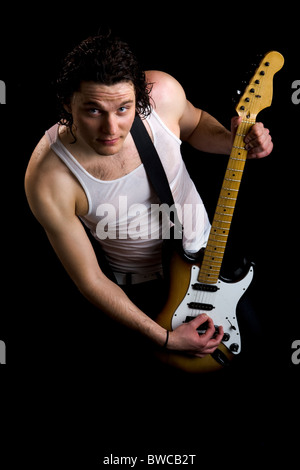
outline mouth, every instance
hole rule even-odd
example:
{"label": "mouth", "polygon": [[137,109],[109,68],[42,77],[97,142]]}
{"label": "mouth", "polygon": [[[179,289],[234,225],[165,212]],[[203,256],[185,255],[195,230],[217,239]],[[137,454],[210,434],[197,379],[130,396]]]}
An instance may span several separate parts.
{"label": "mouth", "polygon": [[110,139],[97,139],[97,141],[103,145],[108,146],[113,146],[117,144],[119,140],[119,136],[118,138]]}

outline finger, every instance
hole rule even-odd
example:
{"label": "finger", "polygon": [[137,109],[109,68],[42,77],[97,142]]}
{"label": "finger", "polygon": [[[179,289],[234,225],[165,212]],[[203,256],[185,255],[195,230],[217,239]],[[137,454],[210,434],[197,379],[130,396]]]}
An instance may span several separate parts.
{"label": "finger", "polygon": [[207,347],[209,348],[213,348],[219,345],[221,342],[223,338],[224,334],[223,328],[221,327],[219,327],[219,332],[212,337],[207,343]]}
{"label": "finger", "polygon": [[203,331],[205,332],[200,334],[201,342],[201,344],[204,344],[215,335],[215,328],[213,320],[206,314],[200,314],[200,315],[190,322],[189,321],[189,325],[191,325],[197,330],[203,323],[207,323],[207,327],[205,331]]}
{"label": "finger", "polygon": [[200,352],[195,354],[195,356],[200,357],[204,357],[209,354],[212,354],[218,347],[220,343],[219,343],[212,346],[208,346]]}
{"label": "finger", "polygon": [[259,122],[257,123],[256,123],[252,126],[247,134],[244,139],[245,144],[246,143],[248,143],[252,140],[255,139],[260,136],[266,131],[269,133],[269,130],[265,128],[263,124]]}
{"label": "finger", "polygon": [[207,321],[211,320],[209,316],[208,318],[208,315],[204,313],[199,315],[189,322],[189,324],[193,326],[196,329],[201,325]]}
{"label": "finger", "polygon": [[260,148],[262,151],[272,140],[269,131],[265,130],[267,131],[262,133],[263,134],[253,136],[253,137],[248,139],[246,144],[245,146],[246,150],[250,150],[254,148]]}
{"label": "finger", "polygon": [[268,131],[264,132],[264,133],[249,141],[248,140],[248,144],[245,145],[246,150],[248,150],[248,157],[251,158],[260,158],[264,157],[268,155],[272,152],[273,148],[273,144],[271,136],[270,136]]}
{"label": "finger", "polygon": [[219,345],[222,340],[224,335],[224,330],[222,326],[220,325],[218,328],[218,332],[213,339],[214,339]]}
{"label": "finger", "polygon": [[245,143],[251,145],[249,146],[258,145],[263,145],[263,144],[266,140],[271,138],[269,129],[265,128],[263,124],[261,123],[255,123],[257,124],[253,125],[247,135],[245,136],[244,141]]}
{"label": "finger", "polygon": [[236,132],[239,125],[241,124],[242,118],[241,116],[236,116],[231,119],[231,131],[234,136]]}
{"label": "finger", "polygon": [[207,320],[208,327],[207,328],[205,332],[205,333],[202,334],[202,338],[208,341],[209,340],[215,335],[216,329],[213,321],[211,317],[208,317]]}
{"label": "finger", "polygon": [[262,150],[258,148],[254,148],[249,151],[247,157],[250,159],[256,159],[263,158],[267,156],[272,152],[273,148],[273,143],[272,141],[268,143],[263,150]]}
{"label": "finger", "polygon": [[[220,344],[222,340],[224,335],[224,331],[222,326],[219,326],[219,333],[217,334],[215,338],[210,338],[207,342],[206,346],[203,349],[203,345],[201,351],[201,352],[195,354],[196,356],[201,358],[206,356],[208,354],[212,354],[217,348]],[[202,334],[201,338],[203,341],[203,336],[206,336]]]}

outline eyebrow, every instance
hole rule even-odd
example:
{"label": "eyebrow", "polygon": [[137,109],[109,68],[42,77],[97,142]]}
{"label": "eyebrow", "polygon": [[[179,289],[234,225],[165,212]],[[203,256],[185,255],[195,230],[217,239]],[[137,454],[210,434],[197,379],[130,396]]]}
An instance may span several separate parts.
{"label": "eyebrow", "polygon": [[[94,106],[96,108],[102,109],[101,106],[100,104],[99,106],[99,102],[93,101],[83,102],[84,107],[85,106]],[[134,102],[134,100],[130,99],[131,100],[126,100],[117,105],[119,106],[117,107],[121,107],[127,104],[133,104]]]}

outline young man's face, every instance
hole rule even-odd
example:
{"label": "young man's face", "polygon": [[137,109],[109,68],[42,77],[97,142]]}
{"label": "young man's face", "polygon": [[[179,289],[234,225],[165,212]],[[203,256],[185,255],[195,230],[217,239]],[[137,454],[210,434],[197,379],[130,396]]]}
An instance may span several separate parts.
{"label": "young man's face", "polygon": [[81,82],[80,90],[74,93],[68,110],[72,113],[76,137],[81,144],[86,144],[98,154],[104,156],[113,155],[119,152],[122,148],[125,140],[131,128],[135,115],[135,107],[136,103],[134,86],[132,82],[122,82],[109,86],[90,81]]}

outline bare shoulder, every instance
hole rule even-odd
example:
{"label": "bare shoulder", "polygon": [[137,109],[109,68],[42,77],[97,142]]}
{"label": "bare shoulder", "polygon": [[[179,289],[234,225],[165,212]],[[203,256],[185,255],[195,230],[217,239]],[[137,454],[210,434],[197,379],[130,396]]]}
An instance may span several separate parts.
{"label": "bare shoulder", "polygon": [[153,104],[155,110],[168,126],[172,128],[178,126],[180,120],[186,108],[186,97],[184,89],[181,85],[173,76],[161,71],[146,71],[146,77],[147,81],[152,84],[151,96]]}
{"label": "bare shoulder", "polygon": [[173,77],[166,73],[158,71],[150,71],[146,73],[147,82],[153,83],[153,86],[151,96],[154,103],[154,108],[158,114],[168,127],[182,140],[187,140],[188,138],[194,131],[199,122],[201,114],[201,110],[195,107],[187,100],[185,92],[180,83]]}
{"label": "bare shoulder", "polygon": [[54,222],[56,218],[63,214],[64,216],[74,214],[76,203],[76,185],[68,169],[59,159],[50,147],[47,137],[45,135],[40,141],[34,150],[29,161],[25,176],[25,191],[29,205],[34,215],[44,227],[50,229],[51,222]]}

